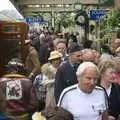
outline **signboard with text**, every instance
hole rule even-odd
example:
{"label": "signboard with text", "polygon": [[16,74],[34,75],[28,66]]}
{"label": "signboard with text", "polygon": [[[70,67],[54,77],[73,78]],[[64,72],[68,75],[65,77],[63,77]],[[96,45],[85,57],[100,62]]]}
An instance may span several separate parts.
{"label": "signboard with text", "polygon": [[106,14],[106,10],[102,9],[94,9],[96,10],[91,10],[90,13],[90,19],[93,20],[99,20],[105,16]]}
{"label": "signboard with text", "polygon": [[29,17],[31,18],[26,18],[26,22],[29,24],[38,23],[44,22],[44,21],[42,17]]}

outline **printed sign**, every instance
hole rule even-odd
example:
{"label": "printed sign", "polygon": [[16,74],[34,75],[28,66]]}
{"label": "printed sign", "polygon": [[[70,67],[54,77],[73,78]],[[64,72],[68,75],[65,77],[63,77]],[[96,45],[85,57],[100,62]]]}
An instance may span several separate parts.
{"label": "printed sign", "polygon": [[21,81],[19,80],[15,80],[13,81],[9,81],[5,84],[7,85],[6,88],[6,99],[9,100],[18,100],[22,98],[22,92]]}

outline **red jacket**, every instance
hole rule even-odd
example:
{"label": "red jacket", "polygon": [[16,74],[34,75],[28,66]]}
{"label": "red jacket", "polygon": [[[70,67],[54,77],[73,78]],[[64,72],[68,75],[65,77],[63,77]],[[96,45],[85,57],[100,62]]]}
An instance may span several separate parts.
{"label": "red jacket", "polygon": [[35,90],[33,87],[31,80],[30,80],[24,76],[17,74],[6,74],[8,75],[4,75],[1,79],[0,77],[0,86],[5,94],[7,102],[7,108],[9,113],[10,111],[10,115],[15,116],[23,115],[24,114],[28,113],[35,112],[37,107],[37,101],[36,97]]}

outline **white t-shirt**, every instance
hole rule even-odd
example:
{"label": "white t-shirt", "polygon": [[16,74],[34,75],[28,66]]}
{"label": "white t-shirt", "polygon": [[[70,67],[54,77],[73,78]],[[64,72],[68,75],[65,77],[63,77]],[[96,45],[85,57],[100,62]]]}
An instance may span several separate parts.
{"label": "white t-shirt", "polygon": [[104,91],[103,92],[102,88],[97,87],[91,92],[93,93],[87,94],[81,91],[79,87],[78,88],[78,84],[76,85],[74,85],[65,89],[64,90],[61,95],[58,103],[58,106],[60,106],[69,111],[73,114],[74,120],[100,120],[102,119],[102,115],[103,111],[107,110],[106,109],[106,103]]}

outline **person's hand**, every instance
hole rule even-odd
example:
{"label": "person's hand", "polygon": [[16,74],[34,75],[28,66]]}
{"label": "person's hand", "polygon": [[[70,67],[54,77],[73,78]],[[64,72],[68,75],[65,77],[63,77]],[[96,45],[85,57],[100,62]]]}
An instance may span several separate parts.
{"label": "person's hand", "polygon": [[32,78],[34,75],[35,74],[31,72],[29,75],[29,78]]}
{"label": "person's hand", "polygon": [[32,116],[32,120],[46,120],[44,116],[40,114],[42,113],[40,112],[35,112]]}
{"label": "person's hand", "polygon": [[115,120],[115,117],[111,116],[108,116],[108,120]]}

